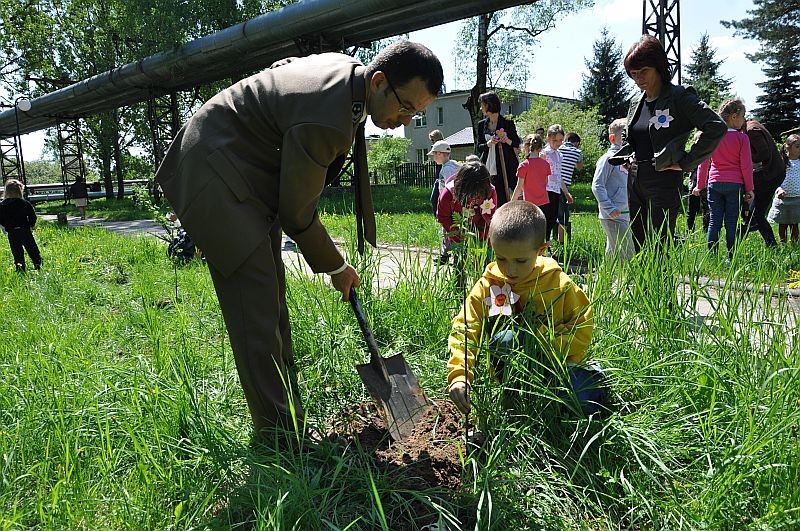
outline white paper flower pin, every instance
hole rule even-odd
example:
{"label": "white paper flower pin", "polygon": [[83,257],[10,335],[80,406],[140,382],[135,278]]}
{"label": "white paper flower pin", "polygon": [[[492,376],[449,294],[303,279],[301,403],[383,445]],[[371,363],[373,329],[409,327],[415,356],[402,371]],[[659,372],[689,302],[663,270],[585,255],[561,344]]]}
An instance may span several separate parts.
{"label": "white paper flower pin", "polygon": [[492,199],[488,198],[484,200],[480,206],[481,210],[481,214],[491,214],[495,207],[495,205]]}
{"label": "white paper flower pin", "polygon": [[655,115],[650,118],[649,122],[654,125],[656,129],[664,128],[668,128],[670,122],[675,118],[669,114],[669,108],[663,110],[657,109],[655,111]]}
{"label": "white paper flower pin", "polygon": [[519,295],[513,292],[509,284],[506,283],[501,287],[494,285],[490,286],[491,295],[485,298],[484,302],[489,308],[489,316],[501,315],[512,315],[512,305],[516,303],[519,299]]}

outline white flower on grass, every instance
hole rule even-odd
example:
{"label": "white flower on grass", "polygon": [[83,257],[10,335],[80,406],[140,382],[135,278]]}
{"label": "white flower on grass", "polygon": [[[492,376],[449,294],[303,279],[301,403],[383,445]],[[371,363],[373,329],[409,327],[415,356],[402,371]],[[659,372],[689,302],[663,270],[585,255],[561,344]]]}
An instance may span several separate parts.
{"label": "white flower on grass", "polygon": [[519,295],[513,292],[509,284],[506,283],[501,287],[494,285],[490,286],[491,295],[485,298],[484,302],[489,308],[489,316],[501,315],[512,315],[512,305],[516,303],[519,299]]}
{"label": "white flower on grass", "polygon": [[664,128],[668,128],[670,122],[675,118],[669,114],[669,108],[663,110],[657,109],[655,111],[655,115],[650,118],[649,122],[654,125],[656,129]]}
{"label": "white flower on grass", "polygon": [[491,214],[495,207],[495,205],[492,199],[490,198],[486,198],[480,206],[481,210],[481,214]]}

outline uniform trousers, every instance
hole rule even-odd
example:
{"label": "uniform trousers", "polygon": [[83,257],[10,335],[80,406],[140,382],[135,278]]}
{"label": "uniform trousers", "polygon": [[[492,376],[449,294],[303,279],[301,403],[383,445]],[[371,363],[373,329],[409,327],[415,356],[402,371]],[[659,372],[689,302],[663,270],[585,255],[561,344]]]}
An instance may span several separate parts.
{"label": "uniform trousers", "polygon": [[240,380],[257,434],[268,428],[281,427],[290,430],[301,430],[304,422],[304,414],[300,398],[293,352],[288,311],[285,296],[286,291],[284,266],[281,258],[282,238],[280,225],[276,219],[268,236],[256,250],[227,278],[209,262],[209,267],[228,332]]}

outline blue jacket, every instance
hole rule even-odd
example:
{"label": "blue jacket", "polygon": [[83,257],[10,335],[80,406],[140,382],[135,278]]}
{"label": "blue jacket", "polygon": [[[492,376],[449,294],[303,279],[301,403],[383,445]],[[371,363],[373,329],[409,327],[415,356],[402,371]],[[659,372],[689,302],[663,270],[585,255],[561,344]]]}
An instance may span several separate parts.
{"label": "blue jacket", "polygon": [[610,219],[610,214],[615,210],[620,210],[622,214],[616,219],[625,220],[630,220],[627,185],[628,181],[628,172],[622,165],[614,166],[608,162],[609,158],[615,155],[621,150],[621,146],[612,144],[611,148],[597,161],[596,168],[592,182],[592,192],[599,203],[599,219]]}

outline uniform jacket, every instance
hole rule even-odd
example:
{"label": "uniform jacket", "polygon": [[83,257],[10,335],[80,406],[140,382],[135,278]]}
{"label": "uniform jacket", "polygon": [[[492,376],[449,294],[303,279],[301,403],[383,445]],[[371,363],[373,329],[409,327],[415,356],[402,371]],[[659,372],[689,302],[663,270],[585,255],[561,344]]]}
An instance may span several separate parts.
{"label": "uniform jacket", "polygon": [[314,272],[331,272],[343,264],[343,259],[318,217],[317,206],[329,166],[350,150],[358,122],[365,118],[364,99],[366,88],[363,65],[345,54],[326,53],[298,59],[243,79],[207,101],[177,134],[157,172],[156,178],[188,233],[216,268],[228,277],[263,242],[276,220],[297,245]]}
{"label": "uniform jacket", "polygon": [[751,151],[752,161],[754,165],[754,171],[756,165],[760,165],[761,176],[764,180],[782,182],[785,177],[786,171],[786,166],[773,138],[765,127],[756,120],[748,120],[746,124],[746,133],[749,138]]}
{"label": "uniform jacket", "polygon": [[[512,316],[522,316],[542,346],[549,345],[553,354],[560,357],[560,362],[578,363],[585,358],[593,331],[591,306],[587,297],[551,258],[539,257],[531,274],[510,284],[511,291],[520,297],[514,305]],[[498,269],[496,262],[491,262],[470,292],[465,303],[466,311],[461,307],[452,321],[452,330],[448,339],[450,357],[448,363],[448,387],[456,382],[472,382],[474,377],[472,370],[482,343],[487,347],[493,333],[508,327],[496,321],[505,317],[489,317],[492,286],[503,287],[509,281]],[[465,354],[463,332],[466,328],[468,347]],[[463,366],[466,354],[467,372]]]}
{"label": "uniform jacket", "polygon": [[[665,83],[656,101],[655,109],[671,118],[666,126],[659,127],[651,123],[648,129],[654,152],[656,170],[660,171],[673,164],[678,163],[682,170],[688,172],[694,169],[715,150],[727,130],[727,126],[720,116],[699,99],[694,88],[690,86],[686,87]],[[626,135],[645,102],[645,93],[642,92],[632,98],[627,116]],[[613,165],[625,163],[634,152],[633,146],[626,143],[618,153],[608,161]],[[684,148],[691,132],[696,128],[702,132],[699,140],[686,152]]]}
{"label": "uniform jacket", "polygon": [[[495,145],[497,166],[498,175],[502,175],[500,167],[501,160],[500,156],[499,149],[503,149],[503,154],[509,187],[513,190],[516,183],[516,171],[519,164],[519,160],[517,155],[513,150],[520,147],[521,141],[513,121],[499,114],[497,126],[497,129],[503,129],[512,142],[511,145],[503,143]],[[481,162],[485,164],[488,158],[489,148],[486,141],[488,118],[485,118],[478,122],[477,138],[477,149]]]}

